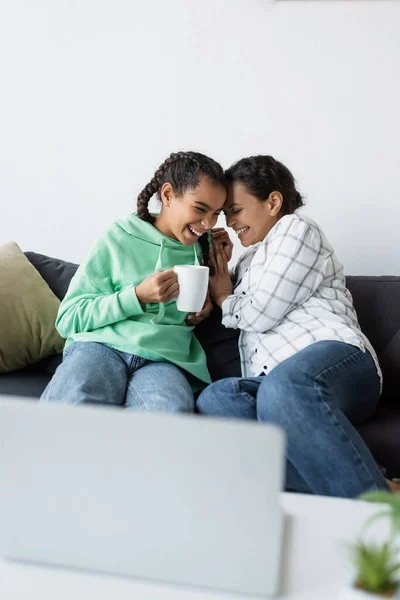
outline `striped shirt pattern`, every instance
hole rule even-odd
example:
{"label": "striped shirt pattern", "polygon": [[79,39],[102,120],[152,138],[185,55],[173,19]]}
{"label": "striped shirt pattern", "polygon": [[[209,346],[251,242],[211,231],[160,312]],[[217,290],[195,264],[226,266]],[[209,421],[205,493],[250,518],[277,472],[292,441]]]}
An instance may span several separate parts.
{"label": "striped shirt pattern", "polygon": [[381,373],[376,355],[366,336],[361,332],[351,295],[346,286],[343,269],[327,239],[316,223],[306,216],[295,213],[281,218],[268,234],[264,240],[250,249],[239,259],[234,272],[234,293],[222,303],[223,323],[226,328],[240,328],[239,346],[243,376],[253,376],[269,372],[277,365],[297,352],[318,341],[334,340],[344,342],[370,352],[374,360],[380,377]]}

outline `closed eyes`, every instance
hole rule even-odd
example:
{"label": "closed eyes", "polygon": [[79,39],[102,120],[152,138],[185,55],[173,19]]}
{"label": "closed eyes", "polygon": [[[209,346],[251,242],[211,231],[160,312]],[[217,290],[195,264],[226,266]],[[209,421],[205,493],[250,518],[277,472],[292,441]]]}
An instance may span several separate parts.
{"label": "closed eyes", "polygon": [[[195,211],[196,210],[201,213],[203,213],[208,212],[203,208],[199,207],[195,207]],[[218,211],[214,213],[215,216],[219,216],[221,213],[221,211]]]}

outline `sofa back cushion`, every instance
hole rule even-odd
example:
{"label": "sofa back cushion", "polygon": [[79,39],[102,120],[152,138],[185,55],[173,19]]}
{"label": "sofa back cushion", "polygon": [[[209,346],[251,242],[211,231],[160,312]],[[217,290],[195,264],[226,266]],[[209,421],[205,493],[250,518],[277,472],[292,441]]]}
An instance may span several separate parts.
{"label": "sofa back cushion", "polygon": [[400,277],[378,276],[348,276],[347,285],[353,297],[355,308],[357,312],[361,328],[372,344],[377,353],[380,364],[382,368],[384,380],[382,402],[399,407],[400,401]]}
{"label": "sofa back cushion", "polygon": [[63,299],[66,294],[70,282],[79,265],[69,262],[30,251],[25,253],[25,255],[46,282],[54,294],[61,300]]}

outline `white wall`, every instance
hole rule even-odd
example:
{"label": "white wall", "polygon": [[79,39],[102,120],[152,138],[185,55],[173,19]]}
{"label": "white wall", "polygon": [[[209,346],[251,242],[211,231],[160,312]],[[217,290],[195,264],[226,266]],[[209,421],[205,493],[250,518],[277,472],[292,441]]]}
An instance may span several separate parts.
{"label": "white wall", "polygon": [[95,238],[109,222],[133,209],[135,197],[167,154],[176,149],[198,149],[227,164],[249,153],[272,153],[293,169],[301,191],[308,196],[307,210],[323,227],[349,273],[400,274],[400,211],[399,182],[400,136],[400,2],[388,0],[275,1],[271,0],[147,0],[4,0],[0,6],[0,243],[14,238],[22,247],[76,261],[82,260]]}

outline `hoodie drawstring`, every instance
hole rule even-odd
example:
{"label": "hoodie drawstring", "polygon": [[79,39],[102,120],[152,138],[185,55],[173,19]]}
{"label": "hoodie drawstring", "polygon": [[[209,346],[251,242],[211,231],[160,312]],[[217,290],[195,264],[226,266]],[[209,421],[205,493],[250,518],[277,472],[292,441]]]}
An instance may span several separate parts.
{"label": "hoodie drawstring", "polygon": [[[160,322],[164,318],[165,314],[165,304],[160,302],[158,313],[151,320],[151,324],[156,324]],[[165,241],[161,239],[160,249],[155,267],[155,272],[161,270],[162,270],[162,256],[165,246]],[[199,266],[200,264],[197,253],[196,248],[196,244],[193,245],[194,257],[194,265]]]}
{"label": "hoodie drawstring", "polygon": [[195,266],[199,266],[200,264],[197,253],[196,248],[196,244],[193,245],[194,253],[194,264]]}
{"label": "hoodie drawstring", "polygon": [[[158,256],[154,271],[156,272],[162,270],[162,254],[164,250],[165,244],[165,242],[162,238]],[[151,320],[151,324],[156,324],[160,322],[163,318],[165,314],[165,307],[164,303],[160,303],[158,313]]]}

